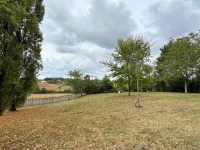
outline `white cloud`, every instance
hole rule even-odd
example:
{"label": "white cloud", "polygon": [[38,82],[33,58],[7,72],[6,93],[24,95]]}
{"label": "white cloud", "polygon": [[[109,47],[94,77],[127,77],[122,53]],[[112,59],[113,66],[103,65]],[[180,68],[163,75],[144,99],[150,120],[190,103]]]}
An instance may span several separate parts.
{"label": "white cloud", "polygon": [[[80,4],[75,3],[74,5],[64,5],[61,7],[58,6],[58,2],[50,0],[50,3],[46,3],[46,10],[47,16],[46,14],[44,22],[42,28],[45,33],[44,34],[46,41],[56,44],[75,45],[81,42],[85,42],[85,41],[94,43],[102,47],[111,47],[116,44],[116,40],[120,37],[125,37],[130,36],[130,31],[135,28],[136,29],[137,27],[134,21],[131,17],[131,12],[122,1],[117,4],[115,3],[107,3],[103,0],[93,0],[89,3],[82,4],[86,9],[85,13],[83,10],[79,10]],[[85,15],[78,15],[83,14]]]}
{"label": "white cloud", "polygon": [[200,17],[199,11],[194,11],[193,9],[193,5],[182,1],[174,0],[176,1],[160,1],[156,3],[151,5],[149,8],[149,14],[147,23],[147,27],[151,28],[149,29],[150,32],[152,36],[157,37],[159,36],[165,38],[163,39],[168,39],[172,37],[182,36],[189,33],[190,32],[196,32],[199,28],[200,20],[196,18]]}
{"label": "white cloud", "polygon": [[159,50],[167,41],[171,37],[177,38],[176,37],[188,34],[190,32],[197,32],[200,26],[200,20],[198,19],[200,16],[200,2],[197,0],[165,0],[167,1],[153,0],[149,1],[143,0],[137,1],[123,0],[110,0],[106,1],[102,0],[61,0],[57,1],[53,0],[44,0],[45,4],[45,16],[41,27],[44,37],[43,49],[41,54],[43,59],[43,64],[44,68],[39,77],[65,77],[65,73],[70,70],[77,69],[81,69],[83,73],[90,74],[101,78],[106,74],[108,74],[107,69],[99,62],[105,58],[110,49],[112,49],[116,46],[118,38],[125,38],[131,35],[139,34],[150,40],[152,39],[152,43],[156,43],[152,47],[152,54],[157,56],[159,54]]}
{"label": "white cloud", "polygon": [[58,74],[63,75],[59,72],[65,72],[69,70],[76,69],[81,69],[83,72],[93,74],[97,76],[102,76],[106,73],[105,67],[101,64],[99,62],[104,59],[108,52],[110,48],[114,48],[116,44],[118,38],[124,38],[130,36],[131,32],[137,28],[135,21],[131,17],[131,12],[127,6],[122,2],[107,2],[102,0],[96,1],[97,0],[85,1],[76,1],[68,0],[66,1],[62,0],[58,2],[51,0],[45,1],[46,13],[43,23],[41,26],[41,28],[44,34],[44,41],[42,55],[44,68],[43,73],[46,77],[48,73],[53,76]]}

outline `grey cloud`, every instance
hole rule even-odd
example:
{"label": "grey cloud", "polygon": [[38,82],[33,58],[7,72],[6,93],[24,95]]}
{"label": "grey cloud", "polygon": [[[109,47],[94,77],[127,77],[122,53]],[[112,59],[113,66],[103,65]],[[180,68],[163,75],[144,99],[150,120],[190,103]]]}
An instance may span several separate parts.
{"label": "grey cloud", "polygon": [[56,51],[60,52],[61,53],[69,53],[78,54],[79,53],[80,54],[81,49],[77,47],[73,46],[63,45],[59,45],[59,47],[57,47]]}
{"label": "grey cloud", "polygon": [[91,5],[90,14],[87,19],[90,24],[84,26],[89,27],[87,28],[87,32],[88,33],[82,32],[86,30],[82,29],[81,29],[79,33],[78,33],[82,39],[87,39],[96,43],[101,46],[108,47],[113,47],[113,45],[115,45],[118,38],[122,38],[126,37],[130,35],[131,30],[135,30],[137,27],[133,19],[131,19],[131,14],[130,10],[128,10],[125,4],[121,2],[117,4],[110,3],[112,4],[107,3],[103,0],[92,0]]}
{"label": "grey cloud", "polygon": [[157,36],[163,37],[164,39],[168,39],[172,37],[182,36],[189,33],[190,32],[195,32],[197,31],[199,27],[200,21],[199,19],[200,15],[198,11],[194,11],[192,10],[193,6],[191,4],[187,4],[181,1],[171,1],[167,3],[162,1],[154,4],[149,7],[149,18],[150,22],[148,23],[148,27],[156,29],[156,33],[152,33],[152,35]]}
{"label": "grey cloud", "polygon": [[[194,6],[195,7],[199,9],[200,7],[200,1],[198,0],[191,0]],[[187,2],[189,0],[184,0]]]}
{"label": "grey cloud", "polygon": [[[74,8],[76,4],[66,5],[67,3],[63,1],[60,1],[64,4],[62,5],[56,1],[48,0],[48,3],[46,3],[46,15],[44,19],[44,22],[41,28],[45,31],[45,37],[46,41],[51,42],[57,45],[62,44],[71,45],[75,45],[81,42],[88,41],[96,44],[102,47],[112,48],[114,44],[115,45],[118,38],[123,38],[129,36],[132,30],[136,30],[137,26],[135,22],[131,17],[131,13],[123,2],[119,2],[118,4],[112,3],[106,3],[106,1],[100,0],[93,0],[89,3],[90,9],[88,9],[88,15],[83,15],[77,16],[73,14],[70,10]],[[71,2],[70,0],[66,1]]]}

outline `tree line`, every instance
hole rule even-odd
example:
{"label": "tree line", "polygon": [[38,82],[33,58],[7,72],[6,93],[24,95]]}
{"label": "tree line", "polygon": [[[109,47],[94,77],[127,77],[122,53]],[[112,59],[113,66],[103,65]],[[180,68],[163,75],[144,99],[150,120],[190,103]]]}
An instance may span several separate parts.
{"label": "tree line", "polygon": [[81,73],[81,70],[71,70],[66,74],[69,78],[66,79],[66,84],[72,87],[74,93],[79,93],[94,94],[101,93],[116,92],[115,87],[114,89],[114,84],[110,79],[108,76],[104,76],[102,80],[98,79],[97,77],[93,77],[87,74],[83,75],[85,74]]}
{"label": "tree line", "polygon": [[116,83],[120,86],[125,84],[128,86],[129,96],[131,91],[151,91],[174,92],[200,92],[200,32],[196,33],[191,32],[187,35],[176,39],[170,38],[168,42],[160,49],[160,55],[155,62],[151,62],[150,59],[151,56],[150,51],[151,45],[152,47],[151,41],[146,40],[144,37],[140,36],[131,37],[124,39],[119,39],[117,45],[107,58],[101,62],[108,68],[111,74],[109,75],[116,78]]}

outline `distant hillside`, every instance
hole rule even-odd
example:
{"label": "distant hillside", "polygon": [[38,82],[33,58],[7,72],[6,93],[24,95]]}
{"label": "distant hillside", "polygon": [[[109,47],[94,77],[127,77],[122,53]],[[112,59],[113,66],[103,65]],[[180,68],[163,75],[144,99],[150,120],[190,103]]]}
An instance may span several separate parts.
{"label": "distant hillside", "polygon": [[40,83],[38,84],[40,89],[45,88],[48,90],[60,91],[59,90],[59,85],[57,84],[52,84],[44,83]]}

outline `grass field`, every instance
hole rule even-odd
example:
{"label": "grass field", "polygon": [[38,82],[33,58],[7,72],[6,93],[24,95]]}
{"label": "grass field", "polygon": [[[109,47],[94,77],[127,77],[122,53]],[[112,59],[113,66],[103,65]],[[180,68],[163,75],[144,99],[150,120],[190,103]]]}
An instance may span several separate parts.
{"label": "grass field", "polygon": [[43,83],[39,83],[38,85],[40,89],[44,88],[48,90],[59,91],[59,85],[57,84],[53,84]]}
{"label": "grass field", "polygon": [[200,94],[194,94],[162,93],[141,93],[141,103],[142,107],[134,109],[133,105],[136,98],[136,93],[132,93],[132,96],[127,96],[127,93],[120,94],[110,94],[88,95],[82,97],[74,100],[64,102],[32,107],[24,107],[15,112],[5,112],[3,116],[0,117],[0,149],[20,149],[72,149],[83,150],[90,149],[94,150],[99,149],[108,149],[113,150],[117,149],[121,150],[163,150],[173,149],[184,150],[196,150],[200,149],[200,122],[199,118],[200,114]]}
{"label": "grass field", "polygon": [[28,97],[28,99],[32,99],[43,98],[55,97],[59,97],[68,95],[72,95],[70,94],[61,94],[57,93],[53,93],[51,94],[30,94]]}
{"label": "grass field", "polygon": [[52,84],[44,83],[40,83],[38,84],[39,88],[40,89],[44,88],[48,90],[59,91],[63,91],[67,89],[72,91],[72,88],[70,86],[59,84]]}

